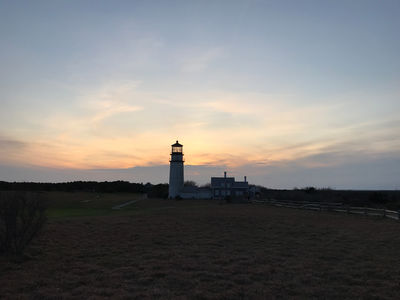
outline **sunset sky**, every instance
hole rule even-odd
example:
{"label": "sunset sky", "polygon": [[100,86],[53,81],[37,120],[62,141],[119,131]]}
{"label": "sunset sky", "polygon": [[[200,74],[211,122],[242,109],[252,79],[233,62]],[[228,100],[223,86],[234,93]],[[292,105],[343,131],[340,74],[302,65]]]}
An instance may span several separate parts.
{"label": "sunset sky", "polygon": [[400,189],[400,0],[350,0],[204,1],[53,1],[0,1],[0,181],[128,180],[132,182],[167,182],[170,147],[177,139],[183,144],[186,162],[185,179],[206,183],[210,176],[219,176],[225,170],[237,177],[248,176],[250,182],[270,187],[285,188],[309,186],[355,189]]}

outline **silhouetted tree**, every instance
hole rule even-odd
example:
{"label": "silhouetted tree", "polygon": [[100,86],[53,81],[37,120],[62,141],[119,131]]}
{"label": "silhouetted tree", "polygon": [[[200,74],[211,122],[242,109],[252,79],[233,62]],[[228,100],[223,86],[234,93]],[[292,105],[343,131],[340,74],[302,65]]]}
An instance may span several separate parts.
{"label": "silhouetted tree", "polygon": [[147,193],[148,197],[153,198],[168,198],[168,193],[169,185],[167,184],[156,184],[158,185],[153,185],[147,186]]}
{"label": "silhouetted tree", "polygon": [[186,181],[184,182],[184,186],[190,186],[197,187],[197,185],[195,181],[187,180],[189,181]]}
{"label": "silhouetted tree", "polygon": [[132,183],[125,181],[102,182],[86,181],[74,181],[76,182],[56,183],[44,183],[22,182],[15,182],[11,183],[7,182],[0,182],[0,190],[29,191],[56,191],[73,192],[77,191],[92,192],[101,192],[106,193],[121,192],[144,193],[146,189],[142,183]]}
{"label": "silhouetted tree", "polygon": [[20,256],[35,236],[39,233],[46,221],[45,209],[46,209],[44,201],[38,197],[38,194],[22,192],[4,191],[0,193],[0,253],[5,254],[12,254]]}

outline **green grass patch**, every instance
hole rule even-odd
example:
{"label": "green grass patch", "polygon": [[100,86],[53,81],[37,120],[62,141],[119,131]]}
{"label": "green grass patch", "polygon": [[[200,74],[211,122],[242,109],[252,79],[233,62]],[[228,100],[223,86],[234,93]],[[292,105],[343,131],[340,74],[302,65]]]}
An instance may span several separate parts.
{"label": "green grass patch", "polygon": [[134,200],[138,200],[140,201],[144,199],[144,194],[114,193],[105,194],[78,192],[77,193],[57,192],[47,192],[41,194],[47,201],[48,208],[47,211],[47,216],[51,218],[58,218],[91,216],[124,215],[137,209],[135,205],[137,203],[133,203],[118,210],[113,210],[112,207]]}
{"label": "green grass patch", "polygon": [[47,216],[51,218],[66,217],[71,217],[90,216],[100,216],[111,215],[114,211],[110,209],[102,209],[82,208],[67,208],[63,209],[48,209],[47,212]]}

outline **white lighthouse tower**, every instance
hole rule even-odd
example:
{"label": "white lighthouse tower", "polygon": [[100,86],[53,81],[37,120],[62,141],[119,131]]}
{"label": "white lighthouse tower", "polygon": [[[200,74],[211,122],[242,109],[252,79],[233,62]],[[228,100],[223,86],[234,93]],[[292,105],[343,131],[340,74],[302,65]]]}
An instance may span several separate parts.
{"label": "white lighthouse tower", "polygon": [[171,157],[170,164],[169,190],[169,198],[174,198],[180,195],[184,185],[184,168],[183,153],[182,149],[183,145],[182,146],[177,140],[176,143],[172,145]]}

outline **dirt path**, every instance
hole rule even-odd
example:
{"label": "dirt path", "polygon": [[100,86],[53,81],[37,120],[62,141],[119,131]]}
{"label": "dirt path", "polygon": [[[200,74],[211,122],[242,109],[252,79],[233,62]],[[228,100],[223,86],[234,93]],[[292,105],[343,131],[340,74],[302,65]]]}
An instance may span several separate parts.
{"label": "dirt path", "polygon": [[118,210],[124,207],[137,202],[138,201],[140,200],[133,200],[119,205],[117,205],[112,207],[113,210]]}

